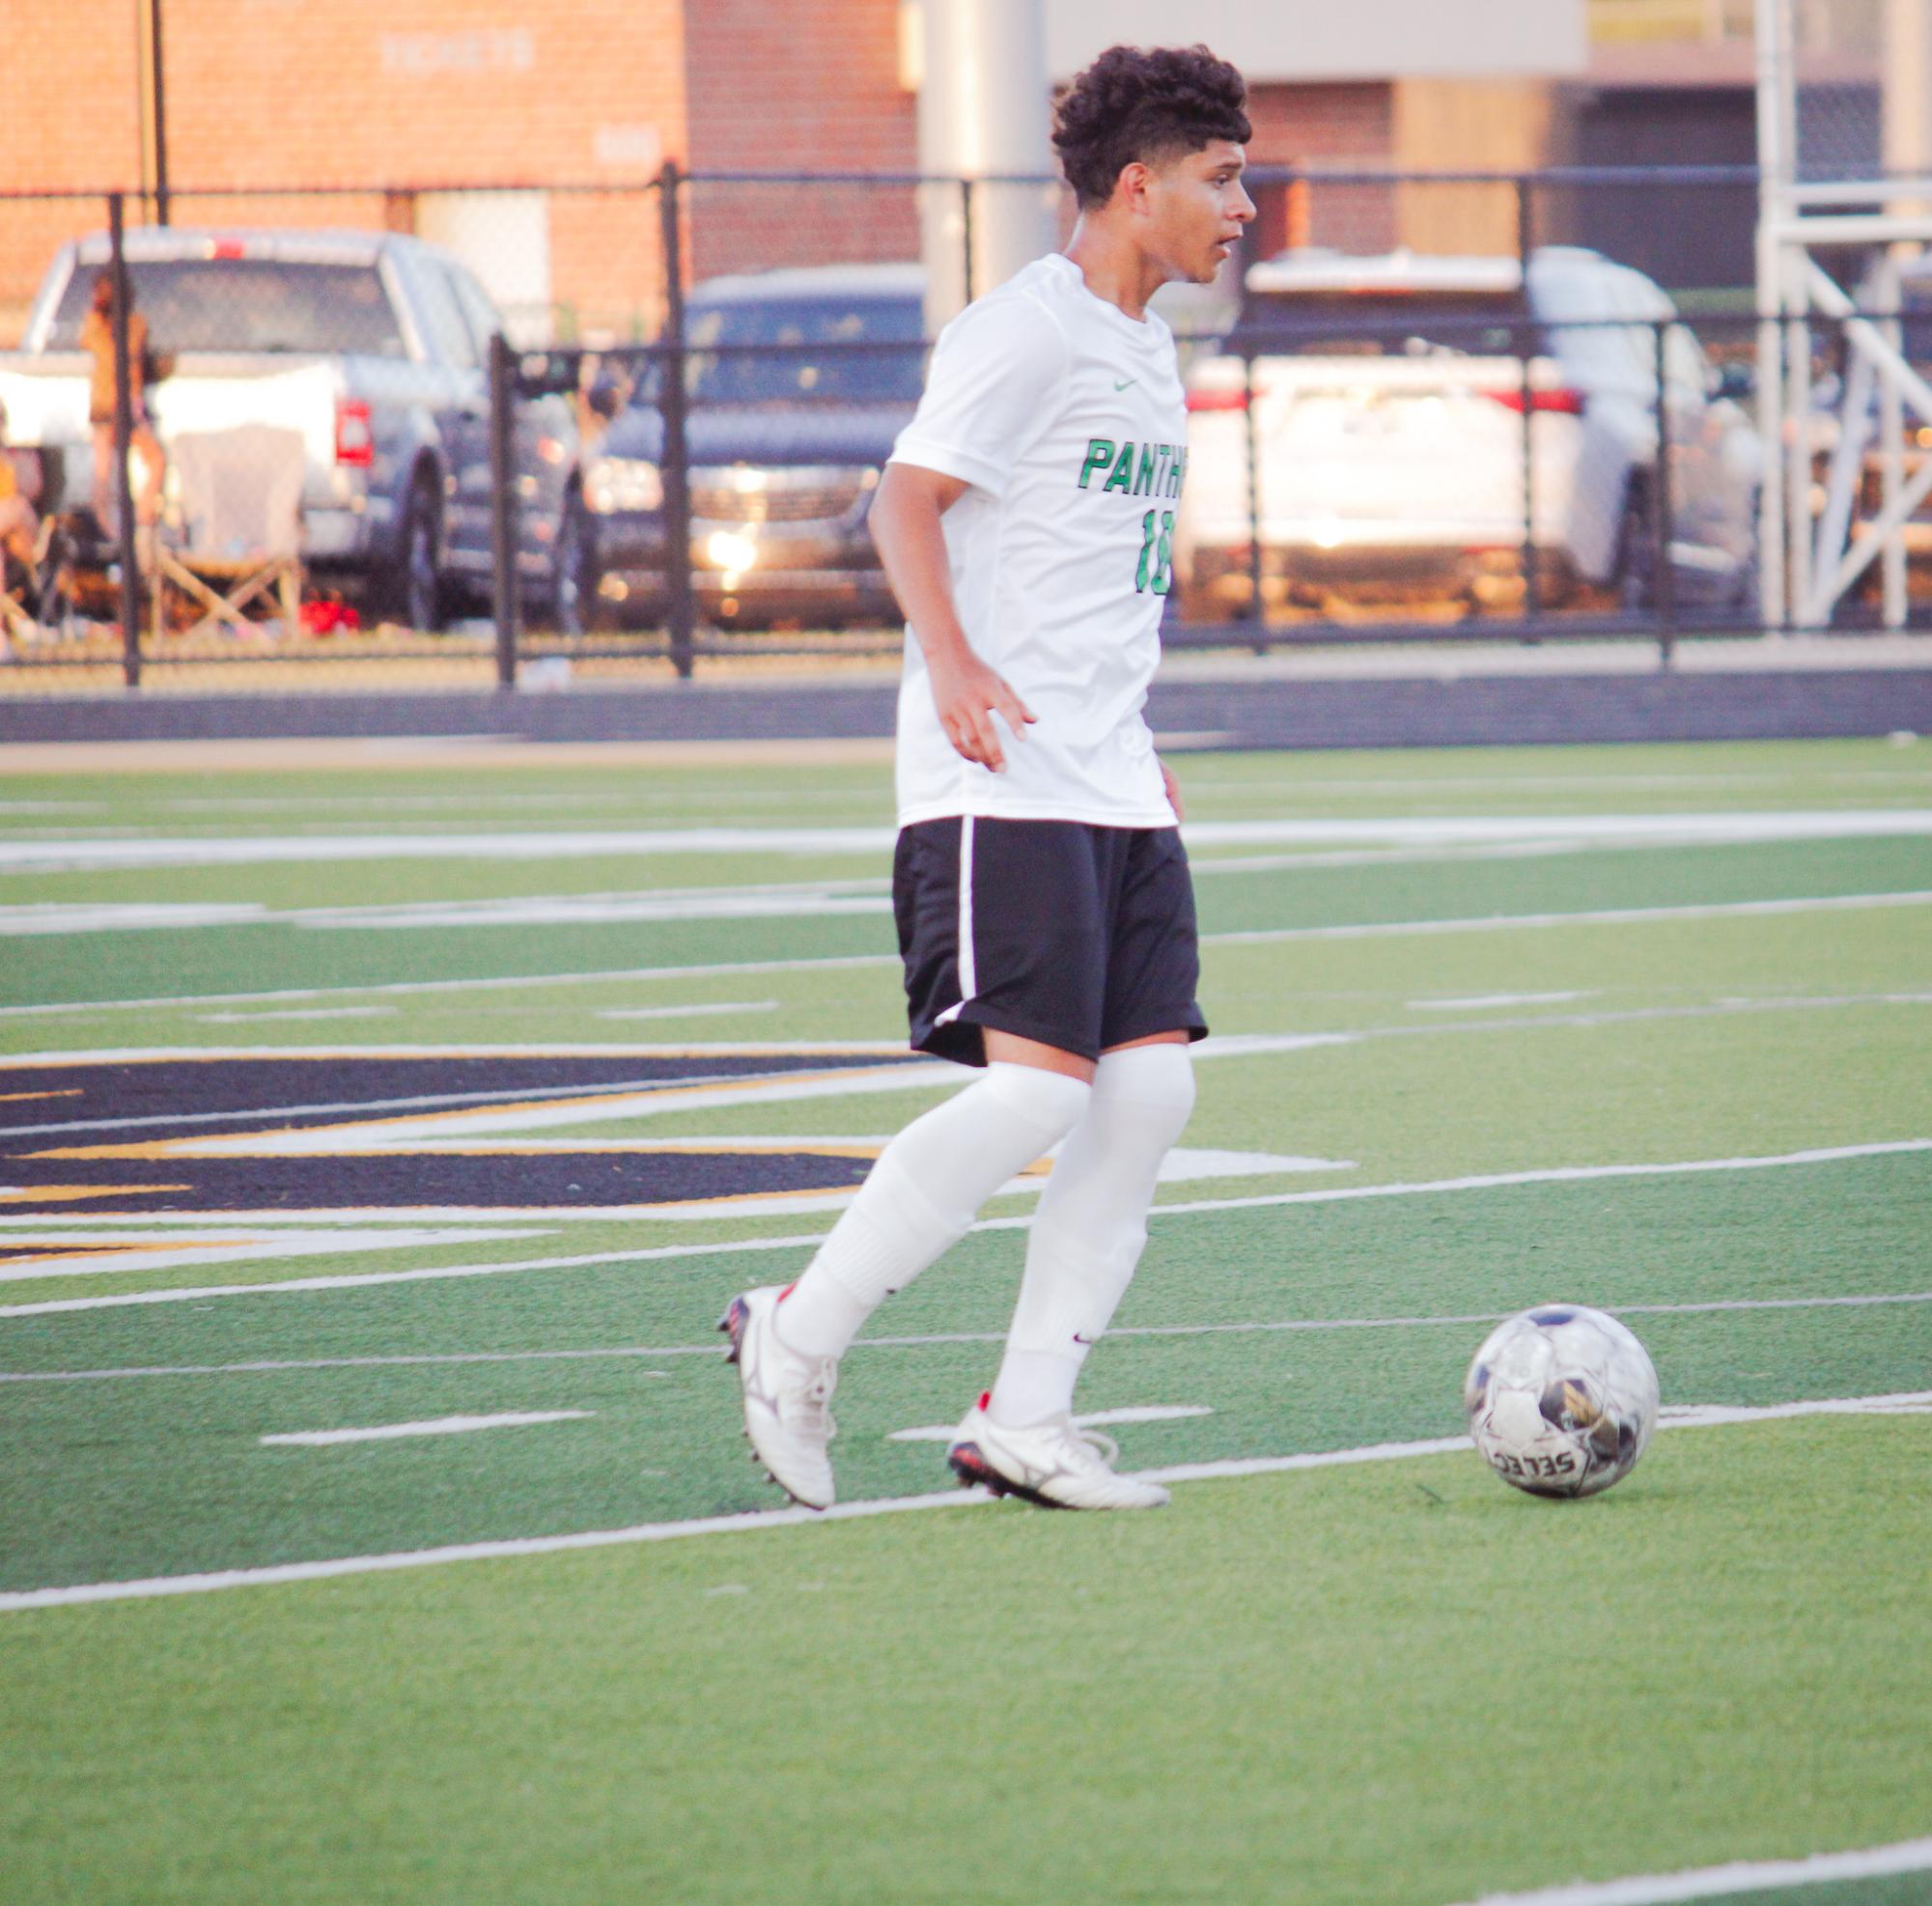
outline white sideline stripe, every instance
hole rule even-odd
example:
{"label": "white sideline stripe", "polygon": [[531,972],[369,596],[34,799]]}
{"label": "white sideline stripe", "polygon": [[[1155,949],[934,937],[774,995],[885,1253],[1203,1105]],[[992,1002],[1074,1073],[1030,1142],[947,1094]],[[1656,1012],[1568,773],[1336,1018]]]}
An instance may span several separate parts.
{"label": "white sideline stripe", "polygon": [[[1225,1210],[1455,1192],[1539,1184],[1758,1169],[1932,1151],[1932,1137],[1798,1151],[1782,1155],[1658,1163],[1558,1167],[1431,1181],[1304,1191],[1242,1197],[1158,1204],[1150,1208],[1149,1219]],[[236,1296],[268,1296],[354,1287],[566,1269],[629,1262],[818,1246],[826,1232],[791,1236],[499,1263],[435,1267],[227,1286],[124,1293],[0,1307],[0,1318],[64,1311],[198,1301]],[[974,1231],[1028,1228],[1031,1214],[976,1221]]]}
{"label": "white sideline stripe", "polygon": [[[0,1258],[0,1283],[98,1275],[216,1264],[490,1243],[512,1237],[540,1238],[546,1232],[523,1227],[514,1232],[470,1227],[283,1233],[255,1237],[228,1222],[204,1226],[210,1235],[184,1245],[127,1232],[38,1231],[24,1237],[10,1236],[11,1227],[0,1212],[0,1242],[44,1248],[44,1256]],[[86,1247],[86,1255],[63,1255],[76,1246]]]}
{"label": "white sideline stripe", "polygon": [[633,1008],[600,1009],[596,1013],[597,1019],[613,1021],[653,1020],[680,1020],[691,1018],[761,1013],[779,1010],[781,1001],[768,999],[755,1001],[715,1002]]}
{"label": "white sideline stripe", "polygon": [[1230,931],[1200,936],[1202,945],[1260,944],[1302,939],[1347,939],[1587,925],[1653,923],[1702,918],[1764,916],[1813,911],[1850,911],[1924,905],[1932,901],[1932,890],[1909,890],[1876,894],[1825,896],[1506,915]]}
{"label": "white sideline stripe", "polygon": [[393,1016],[397,1008],[377,1004],[367,1004],[321,1008],[288,1009],[249,1012],[231,1011],[197,1015],[199,1023],[210,1024],[238,1024],[270,1022],[312,1021]]}
{"label": "white sideline stripe", "polygon": [[817,1246],[825,1233],[727,1243],[665,1247],[514,1262],[413,1269],[407,1271],[279,1280],[274,1282],[127,1293],[0,1306],[0,1318],[70,1311],[335,1289],[585,1267],[742,1251],[755,1251]]}
{"label": "white sideline stripe", "polygon": [[[149,1599],[434,1566],[462,1561],[498,1559],[772,1528],[984,1503],[994,1500],[978,1488],[911,1497],[838,1503],[826,1512],[794,1507],[542,1537],[513,1538],[404,1552],[0,1593],[0,1613],[116,1600]],[[1468,1437],[1463,1436],[1274,1457],[1174,1466],[1133,1472],[1145,1479],[1172,1482],[1226,1479],[1471,1450]],[[1823,1414],[1894,1413],[1907,1407],[1932,1409],[1932,1391],[1777,1405],[1754,1411],[1686,1412],[1660,1423],[1660,1428],[1722,1426]]]}
{"label": "white sideline stripe", "polygon": [[458,1415],[374,1427],[269,1434],[258,1439],[263,1445],[321,1446],[408,1438],[465,1434],[493,1428],[535,1425],[591,1417],[597,1413],[579,1410],[508,1413],[486,1415]]}
{"label": "white sideline stripe", "polygon": [[[692,1344],[476,1353],[396,1354],[359,1357],[252,1360],[226,1364],[138,1366],[75,1371],[0,1372],[0,1384],[90,1382],[154,1378],[217,1376],[417,1365],[446,1365],[722,1356],[725,1348],[716,1342]],[[1197,1335],[1291,1333],[1493,1325],[1511,1312],[1487,1312],[1445,1315],[1289,1320],[1115,1328],[1106,1333],[1111,1337],[1181,1337]],[[1932,1303],[1932,1292],[1775,1299],[1733,1299],[1697,1302],[1604,1304],[1614,1315],[1672,1315],[1835,1308],[1859,1308]],[[992,1331],[862,1338],[852,1345],[854,1351],[1003,1342],[1007,1332]]]}
{"label": "white sideline stripe", "polygon": [[1866,1849],[1814,1855],[1802,1859],[1740,1862],[1673,1873],[1627,1877],[1605,1882],[1581,1882],[1526,1892],[1486,1894],[1466,1906],[1658,1906],[1745,1892],[1932,1870],[1932,1836]]}
{"label": "white sideline stripe", "polygon": [[[549,1057],[558,1056],[710,1058],[798,1054],[843,1057],[878,1055],[902,1061],[895,1074],[924,1088],[937,1080],[958,1082],[959,1069],[948,1062],[919,1062],[902,1039],[855,1039],[844,1042],[689,1040],[653,1045],[578,1043],[513,1046],[499,1043],[460,1045],[193,1046],[80,1049],[0,1054],[0,1069],[227,1059],[305,1061],[378,1058]],[[1362,1026],[1322,1031],[1212,1035],[1190,1048],[1195,1062],[1353,1045],[1369,1040],[1523,1030],[1589,1028],[1602,1025],[1759,1013],[1932,1003],[1932,990],[1891,990],[1849,995],[1722,996],[1707,1003],[1626,1008],[1572,1014],[1536,1014],[1515,1019]],[[520,1094],[492,1093],[438,1094],[393,1100],[256,1107],[230,1112],[57,1122],[0,1128],[0,1135],[382,1110],[389,1107],[445,1107],[486,1100],[469,1118],[480,1121],[508,1097],[568,1107],[582,1099],[609,1106],[622,1091],[652,1100],[681,1085],[614,1081],[530,1089]],[[826,1076],[795,1073],[746,1077],[743,1089],[767,1097],[781,1097],[795,1083]],[[870,1079],[872,1069],[854,1065],[829,1077]]]}
{"label": "white sideline stripe", "polygon": [[[377,983],[361,986],[321,987],[68,1002],[0,1005],[0,1019],[191,1008],[204,1005],[342,997],[361,997],[635,982],[901,965],[897,955],[870,953],[461,979]],[[1203,944],[1243,944],[1302,938],[1369,938],[1452,932],[1473,932],[1584,924],[1641,923],[1750,913],[1788,913],[1921,905],[1932,901],[1932,889],[1894,892],[1538,914],[1225,932],[1201,936]]]}
{"label": "white sideline stripe", "polygon": [[751,973],[901,965],[898,955],[872,953],[676,966],[367,984],[360,986],[315,987],[76,1002],[49,1002],[0,1006],[0,1018],[65,1016],[265,1001],[379,995],[389,996],[650,981]]}
{"label": "white sideline stripe", "polygon": [[1586,995],[1575,990],[1541,993],[1508,993],[1478,995],[1413,999],[1406,1002],[1409,1009],[1422,1011],[1474,1010],[1538,1004],[1569,1003]]}
{"label": "white sideline stripe", "polygon": [[[896,829],[867,826],[801,827],[702,827],[680,829],[638,829],[282,835],[0,839],[0,871],[365,861],[404,858],[547,861],[564,858],[770,854],[869,856],[890,852]],[[1932,833],[1932,808],[1852,809],[1640,814],[1402,816],[1357,819],[1297,818],[1196,823],[1182,828],[1190,848],[1281,845],[1454,844],[1540,839],[1750,842],[1909,836]]]}
{"label": "white sideline stripe", "polygon": [[[1165,1421],[1203,1416],[1215,1414],[1210,1406],[1147,1406],[1124,1408],[1076,1415],[1071,1419],[1077,1427],[1097,1427],[1114,1424]],[[957,1432],[957,1424],[913,1427],[888,1433],[886,1440],[894,1442],[949,1443]]]}

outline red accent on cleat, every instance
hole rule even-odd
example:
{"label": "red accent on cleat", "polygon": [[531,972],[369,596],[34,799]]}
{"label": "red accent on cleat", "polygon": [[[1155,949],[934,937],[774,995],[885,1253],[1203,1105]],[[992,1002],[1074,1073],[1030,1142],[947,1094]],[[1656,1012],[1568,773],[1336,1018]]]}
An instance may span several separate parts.
{"label": "red accent on cleat", "polygon": [[990,1409],[991,1395],[990,1390],[982,1393],[979,1399],[978,1408],[982,1413]]}
{"label": "red accent on cleat", "polygon": [[798,1280],[795,1279],[780,1290],[774,1303],[783,1303],[796,1290]]}

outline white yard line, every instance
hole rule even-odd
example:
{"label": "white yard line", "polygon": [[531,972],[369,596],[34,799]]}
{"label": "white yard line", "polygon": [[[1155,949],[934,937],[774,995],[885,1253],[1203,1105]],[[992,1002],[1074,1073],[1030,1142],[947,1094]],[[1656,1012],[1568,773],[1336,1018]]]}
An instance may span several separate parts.
{"label": "white yard line", "polygon": [[[1148,1216],[1157,1219],[1228,1210],[1464,1192],[1522,1186],[1763,1169],[1932,1152],[1932,1137],[1805,1150],[1779,1155],[1652,1163],[1557,1167],[1438,1180],[1316,1190],[1154,1205]],[[649,1248],[510,1262],[434,1267],[215,1287],[123,1293],[0,1307],[0,1318],[68,1311],[242,1297],[265,1297],[390,1284],[574,1269],[621,1263],[817,1247],[826,1232],[791,1236]],[[1033,1219],[1029,1215],[978,1220],[973,1231],[1026,1229]]]}
{"label": "white yard line", "polygon": [[1203,945],[1261,944],[1294,940],[1354,939],[1612,924],[1652,924],[1679,920],[1754,916],[1921,906],[1932,902],[1932,890],[1913,890],[1872,894],[1812,897],[1552,912],[1233,931],[1201,936]]}
{"label": "white yard line", "polygon": [[188,1243],[96,1229],[31,1232],[26,1238],[11,1237],[4,1214],[0,1214],[0,1239],[12,1244],[31,1243],[37,1255],[0,1258],[0,1284],[280,1259],[392,1251],[541,1237],[544,1231],[525,1229],[510,1232],[469,1227],[279,1233],[256,1236],[225,1219],[203,1220],[204,1235]]}
{"label": "white yard line", "polygon": [[650,1007],[599,1009],[594,1016],[602,1020],[618,1021],[648,1020],[673,1020],[739,1014],[757,1014],[779,1010],[781,1002],[774,999],[754,1001],[713,1002],[698,1004],[662,1005]]}
{"label": "white yard line", "polygon": [[[679,855],[701,857],[742,855],[882,856],[893,848],[895,829],[880,827],[704,827],[686,828],[211,836],[0,839],[0,871],[371,861],[402,858],[549,861],[566,858]],[[1190,847],[1392,844],[1434,845],[1542,839],[1720,843],[1847,839],[1932,834],[1932,808],[1749,811],[1745,810],[1643,814],[1397,816],[1358,819],[1299,818],[1194,823],[1182,830]]]}
{"label": "white yard line", "polygon": [[[690,1344],[474,1353],[452,1353],[252,1360],[222,1364],[146,1365],[86,1370],[0,1372],[0,1384],[107,1382],[139,1379],[244,1375],[405,1366],[722,1357],[725,1346],[714,1341]],[[1494,1325],[1511,1312],[1484,1312],[1360,1318],[1299,1319],[1112,1328],[1107,1336],[1143,1338],[1402,1330]],[[1773,1299],[1725,1299],[1680,1303],[1601,1303],[1615,1316],[1686,1315],[1932,1304],[1932,1292]],[[854,1352],[1005,1342],[1004,1330],[859,1338],[852,1347]]]}
{"label": "white yard line", "polygon": [[465,1434],[495,1428],[528,1426],[589,1418],[597,1413],[579,1410],[509,1413],[485,1415],[458,1415],[373,1427],[269,1434],[258,1438],[263,1445],[326,1446],[411,1438]]}
{"label": "white yard line", "polygon": [[[1215,1414],[1209,1406],[1145,1406],[1123,1408],[1076,1415],[1071,1419],[1077,1427],[1102,1427],[1114,1424],[1157,1422],[1199,1417]],[[885,1440],[900,1443],[949,1443],[959,1431],[955,1423],[912,1427],[889,1433]]]}
{"label": "white yard line", "polygon": [[860,954],[593,970],[282,989],[75,1002],[52,1002],[0,1006],[0,1019],[190,1008],[205,1005],[379,995],[399,996],[672,980],[740,974],[901,965],[897,954]]}
{"label": "white yard line", "polygon": [[319,1008],[288,1009],[248,1012],[231,1011],[197,1015],[198,1023],[212,1024],[237,1024],[267,1022],[313,1021],[391,1016],[398,1010],[394,1007],[375,1004]]}
{"label": "white yard line", "polygon": [[1504,993],[1466,996],[1412,999],[1406,1002],[1409,1009],[1422,1011],[1483,1010],[1522,1005],[1569,1003],[1586,995],[1574,990],[1544,993]]}
{"label": "white yard line", "polygon": [[1667,1874],[1633,1876],[1603,1882],[1579,1882],[1524,1892],[1486,1894],[1467,1906],[1655,1906],[1751,1892],[1932,1870],[1932,1836],[1865,1849],[1814,1855],[1799,1859],[1741,1862]]}
{"label": "white yard line", "polygon": [[[567,972],[147,997],[0,1006],[0,1020],[26,1017],[74,1017],[125,1011],[152,1012],[212,1005],[345,997],[396,996],[619,983],[651,983],[686,978],[899,966],[897,955],[868,953]],[[1471,933],[1577,925],[1641,924],[1733,915],[1796,913],[1924,905],[1932,901],[1932,889],[1893,892],[1517,915],[1495,915],[1219,933],[1202,936],[1204,944],[1240,944],[1305,938],[1357,939],[1440,933]]]}
{"label": "white yard line", "polygon": [[[123,1600],[142,1600],[406,1570],[472,1560],[490,1560],[852,1520],[984,1503],[993,1500],[980,1489],[839,1504],[825,1512],[794,1507],[540,1537],[518,1538],[194,1574],[77,1584],[0,1593],[0,1613]],[[1470,1451],[1467,1436],[1264,1458],[1174,1466],[1135,1472],[1151,1480],[1179,1482],[1224,1479]],[[1659,1428],[1721,1426],[1814,1415],[1932,1409],[1932,1391],[1778,1405],[1759,1411],[1677,1415]]]}

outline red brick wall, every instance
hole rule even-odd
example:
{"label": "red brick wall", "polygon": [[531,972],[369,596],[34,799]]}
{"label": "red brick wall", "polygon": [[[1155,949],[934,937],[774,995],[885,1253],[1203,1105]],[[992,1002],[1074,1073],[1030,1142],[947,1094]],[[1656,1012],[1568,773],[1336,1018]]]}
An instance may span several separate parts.
{"label": "red brick wall", "polygon": [[[1394,87],[1386,81],[1310,84],[1261,84],[1251,90],[1248,110],[1254,127],[1247,157],[1253,165],[1390,165],[1393,160],[1395,134]],[[1293,243],[1331,245],[1348,252],[1387,250],[1396,241],[1397,210],[1393,188],[1381,185],[1314,185],[1290,192],[1278,185],[1258,188],[1256,232],[1248,249],[1253,257],[1267,257]]]}
{"label": "red brick wall", "polygon": [[[176,0],[164,12],[169,176],[176,188],[641,182],[685,147],[683,0]],[[43,188],[141,183],[141,70],[130,0],[65,0],[20,8],[0,65],[0,122],[8,126],[8,183]],[[652,306],[659,285],[654,222],[637,214],[651,201],[554,195],[548,209],[554,294],[593,316]],[[99,203],[66,209],[0,202],[0,323],[28,297],[55,242],[105,222]],[[181,200],[176,222],[395,225],[397,209],[374,193],[343,198]]]}
{"label": "red brick wall", "polygon": [[[0,60],[0,126],[6,126],[6,157],[0,175],[10,189],[51,192],[70,187],[137,187],[141,180],[141,137],[137,115],[139,57],[127,0],[66,0],[66,4],[10,7]],[[78,202],[0,200],[0,345],[13,343],[50,254],[66,238],[105,226],[103,201]]]}
{"label": "red brick wall", "polygon": [[[916,168],[916,100],[898,82],[896,0],[692,0],[686,14],[689,152],[692,170],[911,171]],[[747,186],[713,184],[693,188],[691,266],[698,276],[772,266],[916,258],[919,233],[910,186]]]}

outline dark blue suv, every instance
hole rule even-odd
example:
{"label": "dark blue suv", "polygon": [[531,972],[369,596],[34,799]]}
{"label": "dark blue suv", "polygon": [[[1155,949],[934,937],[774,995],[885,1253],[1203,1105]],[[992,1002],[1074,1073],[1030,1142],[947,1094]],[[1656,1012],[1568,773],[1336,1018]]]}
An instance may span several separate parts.
{"label": "dark blue suv", "polygon": [[[870,503],[895,437],[917,406],[924,373],[923,273],[915,264],[788,268],[710,280],[692,289],[686,315],[691,576],[700,616],[721,626],[802,625],[818,629],[898,619],[865,524]],[[666,603],[661,414],[649,380],[617,415],[584,469],[587,536],[582,602],[602,621],[643,627],[660,620]]]}

